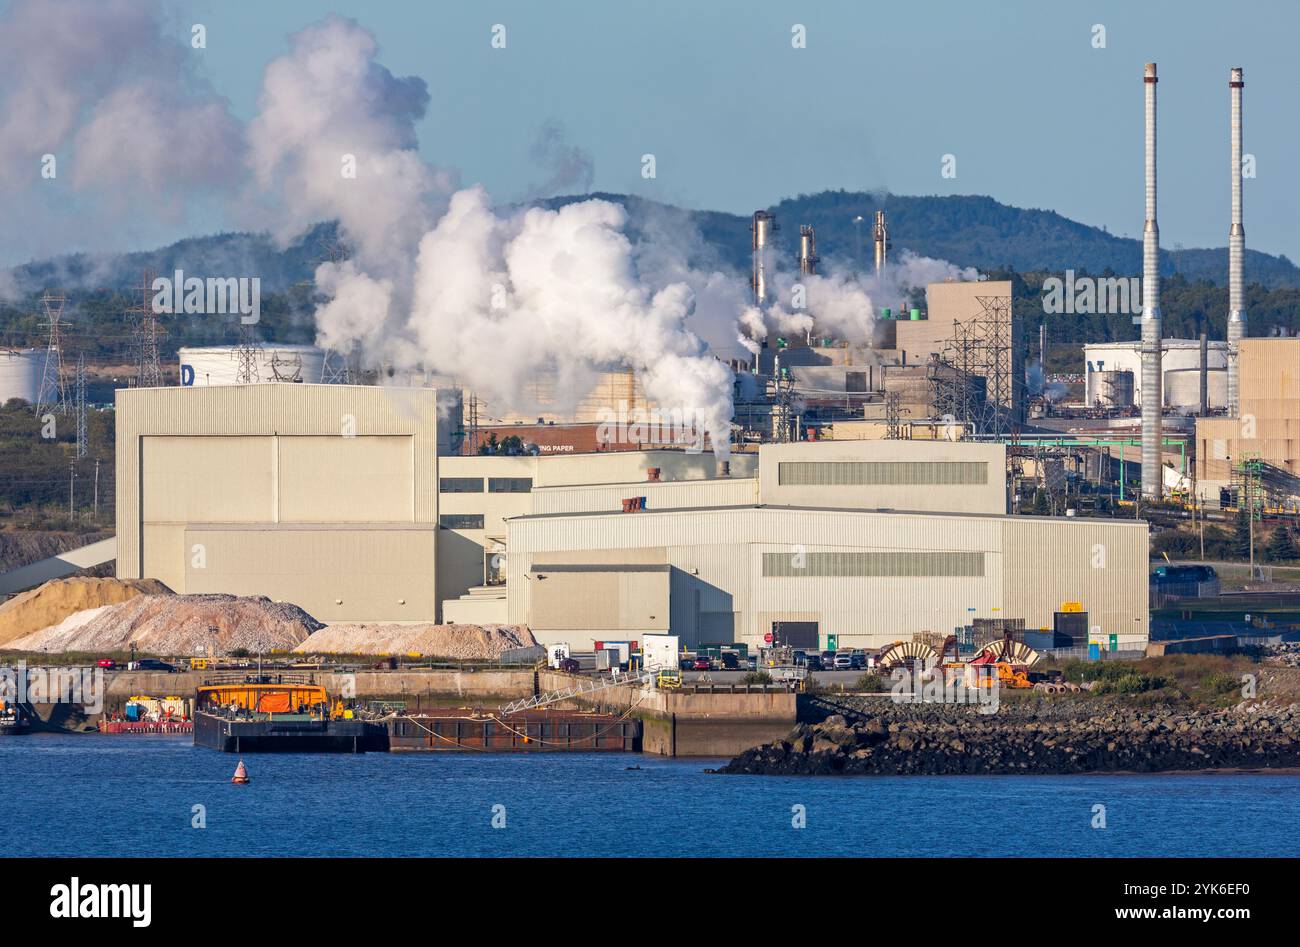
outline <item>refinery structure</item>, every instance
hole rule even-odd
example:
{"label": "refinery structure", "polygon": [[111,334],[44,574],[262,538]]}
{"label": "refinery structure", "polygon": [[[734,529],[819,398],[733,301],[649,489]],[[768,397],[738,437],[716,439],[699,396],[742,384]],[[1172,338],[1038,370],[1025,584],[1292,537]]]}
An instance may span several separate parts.
{"label": "refinery structure", "polygon": [[[1008,281],[949,278],[915,286],[900,281],[885,210],[861,216],[873,243],[852,277],[872,289],[855,333],[792,300],[822,277],[816,221],[797,221],[796,250],[782,259],[775,214],[759,209],[750,220],[749,303],[760,318],[740,323],[747,358],[720,359],[733,383],[727,438],[680,430],[649,394],[641,373],[617,362],[595,367],[579,385],[552,364],[536,364],[509,400],[449,375],[364,364],[320,347],[259,341],[245,328],[230,346],[180,347],[173,369],[158,357],[162,328],[146,304],[133,307],[133,374],[116,395],[117,574],[122,578],[158,578],[177,592],[254,594],[297,603],[325,622],[527,624],[541,641],[589,642],[670,631],[687,644],[784,642],[878,648],[908,636],[1050,632],[1076,646],[1080,627],[1123,649],[1141,649],[1147,638],[1147,534],[1140,506],[1170,499],[1199,508],[1296,507],[1300,393],[1294,390],[1298,340],[1244,338],[1241,69],[1230,73],[1230,308],[1226,341],[1163,338],[1158,264],[1156,66],[1143,70],[1146,187],[1140,339],[1085,345],[1076,390],[1045,374],[1048,326],[1028,339]],[[61,331],[62,296],[46,293],[48,346],[7,352],[0,364],[0,394],[82,413]],[[1138,505],[1131,519],[1116,518],[1115,501]]]}

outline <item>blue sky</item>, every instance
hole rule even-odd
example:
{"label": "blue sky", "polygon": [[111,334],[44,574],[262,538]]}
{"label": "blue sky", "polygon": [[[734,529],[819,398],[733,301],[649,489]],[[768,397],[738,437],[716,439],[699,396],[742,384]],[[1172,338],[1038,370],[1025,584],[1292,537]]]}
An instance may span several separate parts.
{"label": "blue sky", "polygon": [[[1300,59],[1294,51],[1300,8],[1290,3],[1127,3],[933,2],[889,3],[662,0],[650,3],[532,0],[480,3],[380,0],[184,0],[174,6],[178,25],[202,21],[209,32],[204,71],[242,120],[253,117],[264,65],[286,50],[286,36],[331,11],[355,18],[378,36],[381,61],[397,75],[418,75],[427,82],[432,100],[419,130],[426,159],[459,170],[463,183],[482,182],[497,201],[517,200],[547,176],[529,160],[529,146],[542,122],[560,120],[571,143],[591,153],[595,189],[636,193],[685,206],[745,213],[803,191],[885,188],[900,194],[986,194],[1008,204],[1050,209],[1119,234],[1139,236],[1142,222],[1142,63],[1154,59],[1160,67],[1162,245],[1225,246],[1228,226],[1228,68],[1245,67],[1245,150],[1257,158],[1258,177],[1245,183],[1247,246],[1300,259],[1300,194],[1294,170],[1300,163]],[[656,154],[657,180],[640,178],[640,155]],[[507,47],[492,50],[489,31],[495,22],[507,26]],[[791,48],[791,26],[807,28],[807,49]],[[944,154],[956,155],[956,179],[939,175]],[[1093,24],[1105,25],[1106,48],[1092,48]]]}

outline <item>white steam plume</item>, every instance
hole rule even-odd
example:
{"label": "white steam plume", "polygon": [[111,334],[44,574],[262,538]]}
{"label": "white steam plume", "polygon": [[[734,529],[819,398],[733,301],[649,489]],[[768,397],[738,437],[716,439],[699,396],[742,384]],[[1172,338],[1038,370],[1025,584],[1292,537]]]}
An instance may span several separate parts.
{"label": "white steam plume", "polygon": [[[593,200],[551,212],[536,208],[510,218],[497,217],[480,188],[450,194],[453,177],[428,167],[418,155],[414,125],[429,99],[421,79],[395,77],[375,61],[375,38],[354,22],[333,16],[293,36],[288,54],[268,66],[257,118],[250,127],[250,161],[262,190],[273,198],[283,238],[321,219],[335,218],[353,256],[345,262],[321,264],[316,275],[318,288],[330,298],[317,311],[318,343],[405,369],[421,368],[444,374],[513,408],[527,403],[523,389],[538,366],[555,371],[560,389],[590,386],[598,369],[625,367],[635,371],[650,401],[707,432],[717,452],[728,450],[732,375],[684,325],[695,301],[688,282],[665,280],[665,272],[641,274],[620,206]],[[356,177],[340,174],[341,155],[355,156]]]}

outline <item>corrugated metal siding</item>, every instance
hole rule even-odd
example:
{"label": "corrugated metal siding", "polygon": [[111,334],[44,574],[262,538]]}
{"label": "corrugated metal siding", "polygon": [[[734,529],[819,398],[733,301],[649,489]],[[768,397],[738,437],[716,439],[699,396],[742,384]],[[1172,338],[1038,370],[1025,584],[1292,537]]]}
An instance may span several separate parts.
{"label": "corrugated metal siding", "polygon": [[436,613],[437,603],[434,585],[436,530],[420,525],[343,525],[339,524],[260,526],[215,524],[191,526],[184,534],[187,550],[201,545],[205,555],[199,568],[191,557],[186,559],[185,591],[190,592],[223,592],[235,594],[260,594],[299,605],[319,620],[427,621]]}
{"label": "corrugated metal siding", "polygon": [[282,522],[376,522],[414,523],[413,440],[410,435],[360,435],[348,438],[333,436],[276,436],[279,495],[278,519]]}
{"label": "corrugated metal siding", "polygon": [[967,442],[893,440],[871,440],[762,445],[760,449],[760,503],[766,505],[998,515],[1006,513],[1005,452],[1004,445]]}
{"label": "corrugated metal siding", "polygon": [[645,496],[647,509],[651,510],[754,505],[757,501],[757,479],[715,479],[660,482],[641,482],[625,484],[538,488],[533,491],[533,513],[550,514],[606,511],[621,511],[622,501],[628,497]]}
{"label": "corrugated metal siding", "polygon": [[[1145,524],[1022,518],[943,516],[893,513],[792,510],[773,508],[598,515],[515,520],[510,523],[509,606],[511,621],[522,622],[528,618],[528,582],[522,577],[534,553],[562,550],[581,560],[585,549],[615,556],[647,546],[666,546],[669,560],[683,575],[673,577],[673,629],[690,640],[698,601],[738,613],[737,633],[755,644],[774,620],[819,620],[823,632],[839,633],[843,645],[877,646],[925,630],[948,633],[974,618],[1025,617],[1033,627],[1045,606],[1065,592],[1089,597],[1105,592],[1107,603],[1093,606],[1107,623],[1145,631],[1146,597]],[[826,577],[763,577],[763,556],[854,552],[866,549],[981,553],[985,575],[941,577],[865,577],[855,581]],[[1099,541],[1111,548],[1111,570],[1104,577],[1092,568],[1093,546]],[[1013,539],[1019,543],[1014,557],[1004,546]]]}
{"label": "corrugated metal siding", "polygon": [[[147,435],[255,436],[264,435],[407,435],[411,437],[410,470],[412,520],[420,524],[437,522],[437,395],[433,389],[399,389],[362,386],[262,384],[258,385],[144,389],[119,389],[116,393],[116,501],[118,540],[118,576],[138,578],[141,574],[142,479],[141,474],[142,438]],[[220,464],[214,470],[194,469],[188,474],[201,486],[209,474],[220,476]],[[303,472],[304,489],[310,489],[310,471]]]}
{"label": "corrugated metal siding", "polygon": [[143,509],[140,518],[146,523],[183,523],[191,521],[270,522],[275,515],[275,447],[273,437],[200,437],[146,436],[141,439]]}
{"label": "corrugated metal siding", "polygon": [[1005,521],[1005,555],[1007,567],[1003,591],[1005,617],[1023,617],[1028,628],[1052,628],[1053,613],[1061,610],[1064,602],[1079,602],[1089,614],[1089,625],[1100,625],[1106,634],[1148,634],[1148,528],[1145,522],[1128,523],[1080,520],[1074,522],[1038,517],[1014,517]]}
{"label": "corrugated metal siding", "polygon": [[861,462],[779,462],[778,467],[779,484],[800,486],[925,485],[980,485],[988,483],[988,464],[983,462],[948,461],[942,462],[910,461],[865,461]]}
{"label": "corrugated metal siding", "polygon": [[984,554],[979,552],[926,551],[922,552],[855,552],[764,553],[762,557],[762,573],[765,578],[778,577],[810,578],[915,577],[950,577],[955,576],[980,577],[984,576]]}

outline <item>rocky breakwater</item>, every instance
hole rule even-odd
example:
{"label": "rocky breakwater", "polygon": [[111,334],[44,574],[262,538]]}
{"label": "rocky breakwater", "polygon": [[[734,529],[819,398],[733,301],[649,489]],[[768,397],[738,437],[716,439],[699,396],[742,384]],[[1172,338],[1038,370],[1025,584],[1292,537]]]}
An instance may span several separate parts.
{"label": "rocky breakwater", "polygon": [[1300,768],[1300,705],[1274,708],[1258,705],[1219,710],[1140,709],[1090,700],[1016,706],[1005,703],[995,714],[981,714],[977,708],[946,705],[894,705],[878,700],[870,710],[831,715],[819,724],[800,724],[783,739],[745,751],[717,772],[732,774],[799,775],[857,774],[872,775],[1047,774]]}

